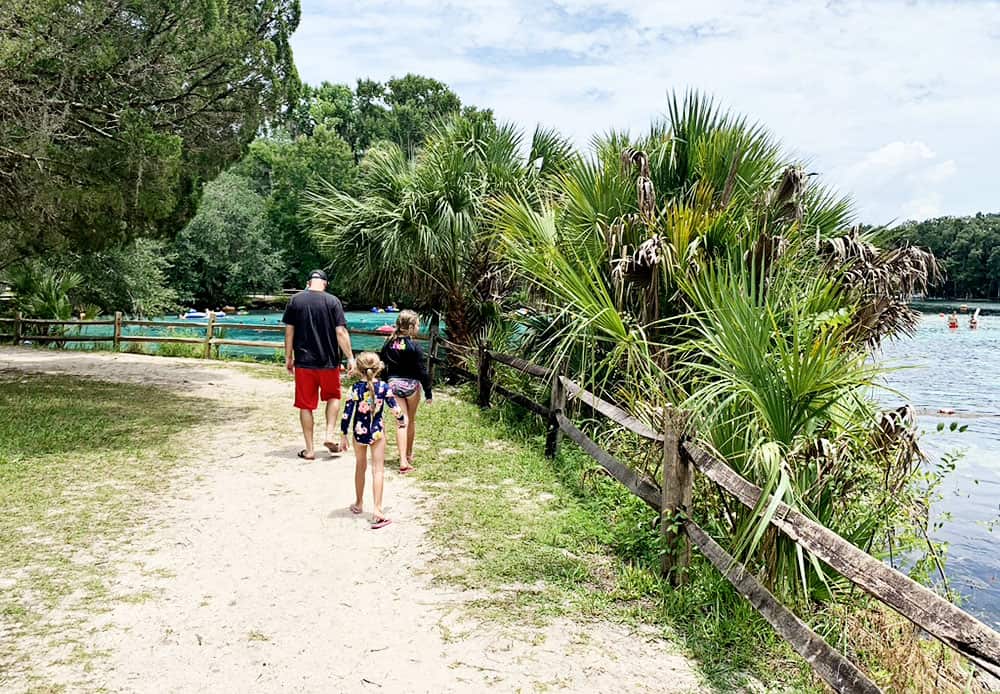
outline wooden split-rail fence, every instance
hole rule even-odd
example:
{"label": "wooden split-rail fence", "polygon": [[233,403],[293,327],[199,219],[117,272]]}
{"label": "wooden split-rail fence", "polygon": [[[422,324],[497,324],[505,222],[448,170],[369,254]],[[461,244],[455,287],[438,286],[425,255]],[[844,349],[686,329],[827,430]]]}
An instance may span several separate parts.
{"label": "wooden split-rail fence", "polygon": [[[279,323],[269,324],[243,323],[224,319],[219,321],[214,313],[210,313],[206,323],[188,321],[130,320],[125,318],[121,312],[116,312],[113,319],[97,320],[61,320],[24,318],[20,313],[11,318],[0,318],[0,342],[23,343],[111,343],[113,351],[119,351],[123,344],[137,343],[162,344],[187,344],[201,346],[203,358],[219,357],[219,347],[226,346],[272,349],[283,349],[283,340],[256,340],[226,338],[226,331],[237,330],[284,334],[284,325]],[[429,342],[428,355],[429,369],[433,379],[439,348],[440,332],[438,315],[431,317],[428,333],[416,335],[417,340]],[[167,333],[139,335],[125,333],[126,328],[179,329],[204,333],[195,337]],[[351,329],[349,334],[385,338],[386,334],[376,331]],[[90,331],[91,328],[110,328],[110,334],[100,334]],[[60,328],[59,332],[49,332],[54,328]]]}
{"label": "wooden split-rail fence", "polygon": [[[477,374],[460,366],[449,366],[449,373],[478,385],[478,405],[488,409],[495,393],[543,417],[547,421],[546,455],[554,457],[563,437],[569,438],[626,488],[660,514],[660,524],[667,550],[662,557],[662,569],[675,585],[682,582],[693,545],[812,667],[815,673],[837,692],[873,693],[882,691],[860,668],[824,640],[782,603],[740,563],[712,538],[691,517],[694,475],[701,473],[748,508],[766,508],[771,502],[760,504],[762,490],[686,435],[684,415],[677,411],[666,411],[662,426],[656,431],[613,403],[605,401],[568,378],[553,371],[481,345],[477,353],[442,340],[446,350],[479,364]],[[1000,678],[1000,634],[944,598],[857,547],[830,530],[780,502],[770,524],[816,558],[993,677]],[[579,402],[640,437],[662,445],[661,481],[647,479],[598,445],[567,417],[567,402]],[[495,369],[498,364],[543,382],[548,386],[548,403],[539,403],[496,382]]]}
{"label": "wooden split-rail fence", "polygon": [[[478,405],[489,408],[495,393],[544,418],[547,423],[546,456],[555,456],[563,437],[569,438],[626,488],[660,514],[660,525],[668,550],[662,557],[662,570],[675,584],[681,582],[693,547],[697,548],[834,691],[870,693],[882,691],[862,670],[815,633],[691,518],[694,474],[702,474],[749,508],[761,508],[762,490],[686,435],[682,412],[666,411],[661,429],[653,429],[613,403],[605,401],[563,375],[481,345],[477,354],[462,354],[462,348],[441,338],[437,316],[433,317],[428,333],[417,338],[429,342],[428,359],[432,377],[435,365],[448,364],[449,374],[478,384]],[[816,558],[993,677],[1000,678],[1000,634],[945,599],[858,548],[830,530],[780,502],[770,524]],[[204,358],[212,357],[222,345],[281,349],[283,342],[228,339],[215,333],[219,329],[283,332],[283,326],[216,321],[212,315],[206,324],[168,321],[126,320],[117,312],[112,320],[83,321],[0,318],[0,326],[12,326],[13,332],[0,332],[0,339],[15,342],[112,342],[116,351],[124,343],[182,343],[202,345]],[[567,417],[567,403],[578,402],[638,436],[662,445],[661,481],[649,480],[602,448]],[[548,385],[549,399],[544,405],[495,381],[495,370],[498,363]],[[203,336],[123,335],[126,327],[180,328],[205,331]],[[443,359],[438,352],[443,347],[455,357],[473,357],[479,367],[476,374],[459,365],[460,358]],[[76,334],[32,334],[54,326],[78,327]],[[84,334],[83,328],[113,326],[111,335]],[[351,335],[385,336],[377,331],[352,330]]]}

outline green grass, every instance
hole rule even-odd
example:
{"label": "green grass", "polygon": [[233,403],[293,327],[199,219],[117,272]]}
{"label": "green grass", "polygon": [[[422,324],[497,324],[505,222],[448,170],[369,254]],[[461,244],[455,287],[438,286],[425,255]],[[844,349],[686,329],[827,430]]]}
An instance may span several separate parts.
{"label": "green grass", "polygon": [[653,625],[698,663],[710,686],[728,692],[752,679],[801,691],[818,691],[807,668],[709,564],[695,556],[688,586],[675,590],[659,578],[660,537],[655,514],[616,482],[600,474],[593,462],[566,439],[555,461],[544,458],[544,429],[537,419],[505,404],[484,412],[471,404],[471,394],[442,389],[443,396],[433,407],[420,409],[417,443],[428,447],[418,452],[418,478],[433,496],[431,536],[446,554],[434,564],[435,579],[492,593],[490,598],[472,605],[495,619],[601,618],[628,623]]}
{"label": "green grass", "polygon": [[[179,456],[172,443],[176,434],[204,421],[206,409],[201,401],[146,386],[105,383],[66,376],[23,375],[0,372],[0,537],[0,623],[13,634],[56,646],[65,638],[65,627],[109,607],[107,554],[142,517],[145,499],[164,487]],[[0,672],[27,667],[27,654],[0,649]],[[138,602],[149,597],[139,593],[124,599]]]}

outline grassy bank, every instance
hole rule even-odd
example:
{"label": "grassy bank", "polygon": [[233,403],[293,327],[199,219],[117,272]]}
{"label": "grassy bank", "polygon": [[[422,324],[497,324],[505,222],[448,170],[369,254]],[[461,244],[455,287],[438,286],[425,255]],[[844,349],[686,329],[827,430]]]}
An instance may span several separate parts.
{"label": "grassy bank", "polygon": [[485,590],[491,595],[473,606],[494,619],[600,618],[653,627],[697,660],[710,686],[726,692],[756,681],[800,691],[820,691],[808,669],[712,568],[696,557],[690,586],[675,592],[658,577],[660,541],[653,513],[616,483],[597,473],[592,461],[567,442],[555,462],[543,458],[544,432],[535,419],[503,405],[483,413],[457,392],[420,411],[418,438],[427,447],[418,456],[419,480],[433,496],[431,535],[445,550],[445,559],[435,563],[436,578],[467,588]]}
{"label": "grassy bank", "polygon": [[[104,383],[72,377],[0,373],[0,528],[0,626],[7,643],[32,643],[67,660],[90,658],[85,646],[66,638],[64,628],[106,608],[108,595],[107,554],[142,518],[145,499],[164,487],[178,457],[171,442],[177,433],[206,421],[202,402],[150,387]],[[25,654],[0,648],[0,673],[15,673],[26,667]],[[118,599],[144,599],[139,594]]]}
{"label": "grassy bank", "polygon": [[[473,405],[475,393],[471,389],[444,391],[452,397],[420,412],[418,439],[426,446],[419,463],[419,478],[434,497],[432,535],[445,550],[446,561],[436,562],[436,579],[491,593],[475,606],[493,618],[539,619],[559,615],[582,619],[597,617],[654,628],[697,660],[709,685],[719,690],[828,692],[809,667],[698,552],[693,553],[688,585],[675,590],[659,578],[661,543],[655,513],[608,476],[587,456],[566,439],[555,461],[543,457],[545,433],[539,419],[502,401],[486,412]],[[957,657],[938,642],[924,638],[903,617],[856,591],[847,603],[809,607],[801,615],[821,636],[860,663],[886,691],[937,692],[984,691]]]}

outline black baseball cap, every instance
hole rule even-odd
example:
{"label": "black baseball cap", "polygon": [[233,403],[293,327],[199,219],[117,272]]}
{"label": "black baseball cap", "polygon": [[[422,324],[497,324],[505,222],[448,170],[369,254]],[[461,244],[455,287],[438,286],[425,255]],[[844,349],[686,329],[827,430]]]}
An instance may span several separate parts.
{"label": "black baseball cap", "polygon": [[324,281],[328,281],[328,277],[324,271],[317,269],[310,272],[308,279],[310,280],[315,279],[320,279]]}

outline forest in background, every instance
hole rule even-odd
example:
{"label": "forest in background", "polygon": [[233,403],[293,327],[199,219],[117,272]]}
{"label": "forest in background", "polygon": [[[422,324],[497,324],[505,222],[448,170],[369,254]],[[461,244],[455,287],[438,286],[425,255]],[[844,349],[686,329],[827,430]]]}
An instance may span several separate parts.
{"label": "forest in background", "polygon": [[492,120],[492,113],[463,106],[454,91],[435,79],[410,74],[382,82],[361,78],[355,86],[324,83],[315,88],[300,82],[288,42],[302,13],[298,0],[274,0],[253,4],[208,0],[140,0],[126,5],[95,0],[67,13],[58,0],[15,0],[0,7],[0,202],[0,281],[21,297],[19,308],[42,317],[63,317],[71,312],[155,315],[183,306],[214,307],[242,302],[245,295],[301,286],[305,272],[323,264],[300,211],[303,192],[319,183],[350,191],[362,155],[375,141],[391,141],[412,153],[441,118],[456,113]]}
{"label": "forest in background", "polygon": [[944,279],[932,292],[933,296],[961,299],[1000,299],[1000,213],[981,213],[960,217],[941,217],[918,222],[908,222],[882,232],[883,243],[894,246],[911,245],[929,249],[938,259],[944,272]]}
{"label": "forest in background", "polygon": [[[245,295],[298,287],[309,268],[330,266],[331,254],[319,252],[304,206],[307,192],[330,188],[356,195],[365,153],[378,143],[392,143],[411,158],[447,117],[458,115],[495,126],[492,112],[465,105],[451,88],[433,78],[410,74],[384,82],[360,78],[354,86],[324,83],[316,87],[300,83],[288,42],[301,17],[298,0],[272,0],[253,7],[214,0],[139,1],[123,10],[114,3],[86,3],[75,13],[58,12],[59,3],[16,1],[0,7],[1,59],[17,68],[0,74],[0,281],[33,297],[21,308],[54,318],[71,309],[151,316],[186,306],[202,308],[241,303]],[[945,278],[931,293],[960,298],[1000,297],[1000,214],[909,222],[881,233],[884,244],[928,247],[940,259]],[[332,267],[333,288],[353,304],[406,298],[373,295],[348,277],[350,267]]]}

